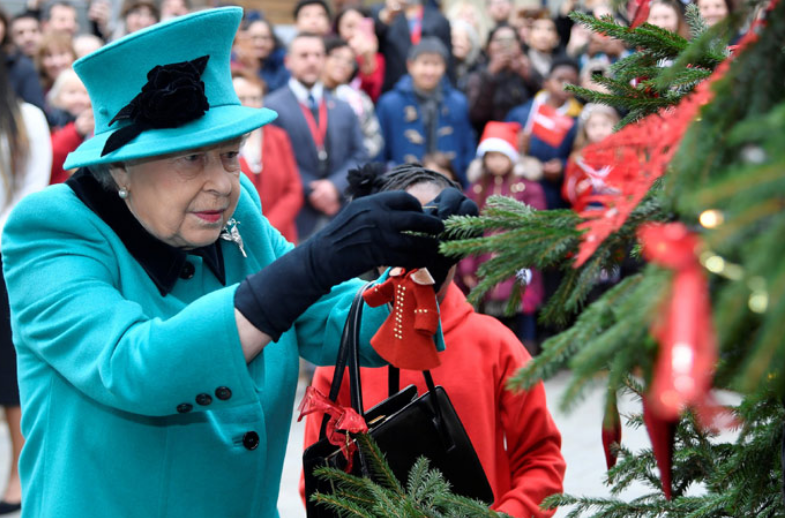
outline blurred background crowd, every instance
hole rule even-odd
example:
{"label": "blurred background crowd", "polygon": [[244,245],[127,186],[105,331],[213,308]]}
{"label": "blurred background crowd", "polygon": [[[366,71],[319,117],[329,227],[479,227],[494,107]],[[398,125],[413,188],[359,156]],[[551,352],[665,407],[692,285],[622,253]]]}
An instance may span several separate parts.
{"label": "blurred background crowd", "polygon": [[[613,108],[585,103],[563,88],[567,83],[602,91],[596,78],[610,74],[609,66],[636,50],[572,22],[568,15],[575,10],[627,24],[623,10],[614,9],[604,0],[521,1],[503,0],[386,0],[380,4],[351,0],[241,1],[246,16],[236,37],[232,62],[235,88],[243,105],[272,107],[280,114],[275,124],[250,134],[243,148],[243,170],[258,188],[267,218],[292,242],[302,242],[327,222],[344,205],[347,170],[371,160],[392,165],[416,161],[459,182],[481,207],[490,195],[509,195],[537,209],[573,208],[579,211],[592,208],[587,199],[604,173],[584,166],[580,149],[609,135],[621,116]],[[0,42],[11,92],[45,112],[51,140],[50,184],[63,182],[74,172],[62,169],[65,156],[93,134],[94,122],[88,93],[71,66],[75,60],[126,34],[196,10],[214,7],[190,0],[30,0],[4,1],[0,16]],[[535,315],[558,282],[558,273],[529,271],[488,293],[479,310],[504,318],[534,355],[549,329],[538,329]],[[678,0],[652,0],[648,22],[690,38],[684,16],[685,4]],[[732,0],[694,0],[708,26],[717,22],[734,10]],[[476,270],[488,257],[463,260],[457,280],[466,291],[477,283]],[[503,306],[512,290],[521,284],[528,285],[517,317],[503,317]]]}

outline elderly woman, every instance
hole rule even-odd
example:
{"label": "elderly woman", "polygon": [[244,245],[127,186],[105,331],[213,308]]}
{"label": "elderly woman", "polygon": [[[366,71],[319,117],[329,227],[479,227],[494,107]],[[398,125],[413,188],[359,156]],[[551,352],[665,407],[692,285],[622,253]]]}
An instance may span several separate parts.
{"label": "elderly woman", "polygon": [[[24,517],[275,517],[284,453],[293,409],[300,355],[317,364],[333,364],[348,307],[360,281],[344,282],[378,264],[427,265],[445,277],[447,261],[437,255],[435,235],[444,229],[440,217],[473,210],[457,191],[436,201],[439,217],[423,213],[417,200],[403,192],[387,193],[353,203],[306,243],[294,250],[265,219],[253,186],[240,172],[238,157],[243,135],[275,118],[274,111],[242,107],[232,87],[229,51],[243,12],[238,7],[197,12],[132,34],[74,64],[90,93],[96,120],[95,135],[70,154],[65,167],[82,167],[68,182],[27,197],[11,214],[3,235],[3,259],[17,350],[25,445],[20,462]],[[387,315],[387,310],[367,309],[362,332],[369,338]],[[366,365],[383,363],[366,341],[361,354]]]}

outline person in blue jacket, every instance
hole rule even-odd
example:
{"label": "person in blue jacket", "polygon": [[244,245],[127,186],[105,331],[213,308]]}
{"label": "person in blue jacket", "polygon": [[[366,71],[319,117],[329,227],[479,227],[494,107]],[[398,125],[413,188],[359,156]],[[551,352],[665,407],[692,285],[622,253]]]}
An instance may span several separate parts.
{"label": "person in blue jacket", "polygon": [[466,186],[466,170],[476,151],[475,141],[469,119],[467,98],[460,92],[451,86],[445,78],[447,59],[447,49],[437,38],[427,37],[411,49],[407,63],[409,73],[401,78],[392,90],[382,95],[377,103],[377,113],[385,144],[380,156],[383,161],[398,163],[420,162],[427,153],[442,152],[449,157],[462,185]]}
{"label": "person in blue jacket", "polygon": [[[22,199],[8,219],[1,239],[17,354],[23,433],[27,440],[20,459],[23,518],[274,517],[301,356],[317,364],[333,364],[349,304],[362,282],[352,278],[379,264],[427,266],[438,276],[450,263],[438,255],[436,235],[442,231],[444,216],[477,211],[457,190],[437,200],[434,213],[424,213],[416,199],[400,191],[353,202],[309,242],[295,249],[265,220],[255,188],[240,172],[239,151],[243,135],[275,118],[271,110],[242,107],[232,87],[229,64],[231,45],[243,12],[238,7],[197,12],[136,32],[74,63],[90,94],[96,118],[96,133],[67,158],[65,168],[82,168],[68,181]],[[383,363],[367,342],[389,312],[383,308],[364,311],[362,357],[369,366]]]}

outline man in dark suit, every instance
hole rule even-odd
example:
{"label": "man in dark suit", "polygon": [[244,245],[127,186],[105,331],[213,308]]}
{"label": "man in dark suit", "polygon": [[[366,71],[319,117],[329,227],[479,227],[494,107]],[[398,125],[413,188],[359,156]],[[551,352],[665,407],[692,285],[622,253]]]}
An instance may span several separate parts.
{"label": "man in dark suit", "polygon": [[410,49],[427,37],[434,37],[439,39],[447,49],[448,60],[447,67],[447,77],[454,82],[455,76],[452,56],[451,31],[449,22],[432,0],[385,0],[383,4],[377,6],[372,10],[376,32],[379,42],[379,51],[384,57],[386,65],[384,81],[382,91],[386,92],[392,89],[401,77],[407,73],[407,61]]}
{"label": "man in dark suit", "polygon": [[305,203],[297,218],[297,230],[302,241],[324,225],[339,211],[343,204],[348,170],[364,162],[367,158],[357,117],[349,105],[325,92],[320,80],[325,62],[325,47],[321,36],[308,33],[300,33],[292,41],[284,63],[292,75],[288,84],[269,95],[264,105],[280,114],[275,123],[289,134],[304,189]]}

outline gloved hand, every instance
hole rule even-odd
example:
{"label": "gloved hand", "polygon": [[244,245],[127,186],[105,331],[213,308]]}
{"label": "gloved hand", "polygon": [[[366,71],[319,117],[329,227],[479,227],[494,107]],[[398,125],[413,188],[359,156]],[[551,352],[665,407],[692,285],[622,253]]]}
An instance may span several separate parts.
{"label": "gloved hand", "polygon": [[[425,205],[425,213],[438,217],[442,221],[454,215],[465,216],[476,216],[480,213],[475,202],[470,199],[457,189],[452,187],[444,190],[432,201]],[[456,258],[447,257],[441,254],[436,254],[432,261],[426,265],[435,282],[434,286],[434,290],[438,292],[441,288],[451,267],[460,260]]]}
{"label": "gloved hand", "polygon": [[433,262],[438,255],[438,241],[435,237],[445,229],[441,219],[434,215],[425,214],[416,198],[402,191],[375,194],[353,201],[324,228],[305,242],[241,283],[235,295],[235,307],[256,327],[277,340],[307,308],[336,285],[381,265],[392,265],[410,268],[422,267]]}

